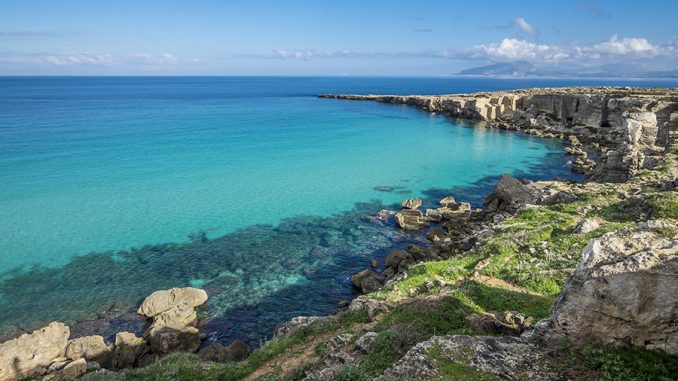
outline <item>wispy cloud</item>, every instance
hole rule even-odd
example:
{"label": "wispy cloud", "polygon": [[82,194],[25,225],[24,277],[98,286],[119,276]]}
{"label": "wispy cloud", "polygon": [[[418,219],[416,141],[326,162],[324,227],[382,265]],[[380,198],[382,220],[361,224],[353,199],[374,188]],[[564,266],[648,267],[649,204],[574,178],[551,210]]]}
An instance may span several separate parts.
{"label": "wispy cloud", "polygon": [[494,27],[498,29],[512,29],[517,30],[520,35],[531,37],[537,37],[539,34],[539,29],[532,25],[525,19],[521,17],[517,17],[517,18],[505,24],[501,25],[495,25]]}
{"label": "wispy cloud", "polygon": [[30,39],[46,37],[51,37],[56,36],[56,33],[44,30],[0,30],[0,38],[23,39]]}
{"label": "wispy cloud", "polygon": [[581,3],[577,4],[577,7],[581,9],[586,11],[595,17],[596,17],[600,18],[609,16],[609,14],[602,9],[598,4],[591,2],[587,2],[585,3]]}
{"label": "wispy cloud", "polygon": [[644,38],[623,38],[613,35],[608,40],[590,45],[580,45],[576,44],[560,45],[541,44],[523,39],[513,38],[505,38],[497,42],[475,45],[467,48],[412,52],[371,52],[347,50],[329,51],[318,49],[290,50],[279,49],[268,55],[247,56],[251,58],[278,59],[285,60],[289,59],[300,60],[372,57],[405,57],[436,58],[457,60],[498,62],[523,60],[538,64],[577,63],[599,63],[616,62],[621,56],[626,60],[642,61],[649,57],[660,57],[670,60],[675,66],[678,59],[678,50],[669,44],[661,45],[654,44]]}
{"label": "wispy cloud", "polygon": [[424,28],[419,28],[412,30],[416,33],[432,33],[433,31],[432,29]]}
{"label": "wispy cloud", "polygon": [[154,65],[158,66],[169,65],[175,65],[180,63],[177,57],[170,53],[165,52],[159,55],[155,55],[147,53],[138,53],[128,56],[128,62],[135,63],[145,65]]}
{"label": "wispy cloud", "polygon": [[71,67],[82,66],[118,66],[122,65],[141,66],[166,66],[177,65],[185,63],[196,64],[200,62],[196,59],[182,60],[170,53],[155,54],[145,53],[141,53],[117,55],[109,53],[95,52],[34,52],[30,53],[20,52],[6,52],[0,52],[0,64],[21,64],[35,66],[48,66]]}

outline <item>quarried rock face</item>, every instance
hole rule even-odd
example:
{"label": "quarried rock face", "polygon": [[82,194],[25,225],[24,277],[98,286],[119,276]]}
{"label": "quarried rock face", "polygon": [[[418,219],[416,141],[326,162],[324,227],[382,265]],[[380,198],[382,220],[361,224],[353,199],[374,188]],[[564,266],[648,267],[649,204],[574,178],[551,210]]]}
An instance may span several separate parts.
{"label": "quarried rock face", "polygon": [[153,351],[158,354],[164,354],[178,351],[187,352],[196,352],[201,342],[199,330],[195,326],[197,315],[194,308],[207,302],[207,294],[203,289],[189,288],[175,288],[168,290],[156,291],[144,300],[138,311],[142,315],[153,318],[153,323],[144,336],[148,341]]}
{"label": "quarried rock face", "polygon": [[672,355],[678,355],[678,240],[667,238],[664,232],[677,230],[678,226],[658,220],[640,223],[635,227],[618,230],[591,241],[584,251],[582,260],[564,288],[551,313],[555,331],[566,335],[576,343],[632,344],[650,349],[659,348]]}
{"label": "quarried rock face", "polygon": [[52,360],[64,356],[68,342],[70,331],[68,327],[62,323],[54,322],[29,334],[24,334],[17,338],[0,344],[0,380],[17,380],[22,378],[39,376],[45,373],[52,362]]}
{"label": "quarried rock face", "polygon": [[563,380],[552,360],[544,354],[542,350],[523,339],[514,337],[498,337],[454,335],[452,336],[437,336],[418,344],[409,350],[402,359],[375,380],[380,381],[390,381],[410,379],[425,380],[440,380],[454,375],[445,374],[445,365],[453,363],[460,367],[469,369],[466,373],[473,373],[480,379],[521,380],[537,380],[541,381],[556,380]]}

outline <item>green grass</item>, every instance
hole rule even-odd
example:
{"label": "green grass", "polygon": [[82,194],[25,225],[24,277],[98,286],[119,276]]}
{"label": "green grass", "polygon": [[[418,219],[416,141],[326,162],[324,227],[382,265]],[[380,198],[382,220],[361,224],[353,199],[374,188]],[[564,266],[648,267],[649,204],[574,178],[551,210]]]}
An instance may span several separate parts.
{"label": "green grass", "polygon": [[672,219],[678,219],[678,192],[661,192],[650,197],[649,203],[653,211],[653,218]]}
{"label": "green grass", "polygon": [[647,350],[639,348],[625,347],[606,349],[587,347],[580,353],[580,358],[587,366],[600,372],[600,381],[647,381],[654,380],[661,381],[678,380],[678,359],[669,356],[664,352],[656,350]]}
{"label": "green grass", "polygon": [[238,380],[244,378],[265,363],[276,358],[292,347],[308,342],[309,338],[324,333],[338,331],[349,327],[353,324],[367,321],[366,312],[348,311],[339,315],[336,321],[320,321],[301,328],[289,335],[274,339],[270,341],[260,349],[256,350],[245,360],[240,362],[218,363],[206,362],[191,354],[174,354],[166,357],[158,362],[147,367],[130,370],[116,375],[102,377],[98,380],[158,381],[171,379],[180,381],[185,380],[209,381],[213,380],[226,381]]}
{"label": "green grass", "polygon": [[444,357],[442,349],[438,344],[429,349],[428,354],[428,359],[438,370],[440,374],[440,380],[454,380],[477,381],[493,381],[497,379],[494,376],[468,365],[468,359],[459,358],[451,360]]}

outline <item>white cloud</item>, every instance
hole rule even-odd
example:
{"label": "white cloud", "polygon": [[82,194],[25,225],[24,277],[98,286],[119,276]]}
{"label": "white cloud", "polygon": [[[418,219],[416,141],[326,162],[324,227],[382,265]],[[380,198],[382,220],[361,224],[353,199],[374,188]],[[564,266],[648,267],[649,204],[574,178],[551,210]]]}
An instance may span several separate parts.
{"label": "white cloud", "polygon": [[511,38],[504,38],[500,43],[483,44],[462,50],[453,57],[457,58],[497,60],[528,60],[532,61],[541,60],[549,61],[556,60],[560,60],[570,57],[561,47],[542,44],[538,44],[522,40]]}
{"label": "white cloud", "polygon": [[526,21],[524,18],[518,17],[514,21],[519,30],[529,35],[534,36],[538,34],[538,30]]}
{"label": "white cloud", "polygon": [[170,53],[163,53],[160,55],[155,55],[147,53],[137,53],[128,57],[132,63],[137,63],[145,65],[174,65],[180,62],[177,57]]}
{"label": "white cloud", "polygon": [[596,44],[589,50],[593,53],[615,55],[656,55],[661,53],[662,49],[658,46],[654,45],[644,38],[626,38],[618,39],[617,35],[613,35],[608,41]]}
{"label": "white cloud", "polygon": [[66,53],[62,54],[45,55],[41,60],[46,63],[53,65],[60,66],[85,65],[107,65],[113,63],[113,56],[105,53]]}

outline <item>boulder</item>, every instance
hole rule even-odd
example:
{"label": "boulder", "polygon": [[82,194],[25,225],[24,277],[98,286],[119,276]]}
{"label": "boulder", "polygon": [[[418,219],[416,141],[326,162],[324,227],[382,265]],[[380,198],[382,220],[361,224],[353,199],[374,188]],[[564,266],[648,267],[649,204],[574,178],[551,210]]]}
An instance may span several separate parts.
{"label": "boulder", "polygon": [[401,204],[405,209],[415,210],[421,206],[423,201],[419,198],[413,198],[402,201]]}
{"label": "boulder", "polygon": [[583,258],[563,289],[552,310],[552,318],[555,331],[568,336],[574,344],[631,344],[652,349],[661,349],[674,356],[678,354],[678,304],[675,299],[678,294],[678,240],[666,238],[665,231],[678,229],[677,225],[658,220],[641,223],[634,227],[621,229],[590,241],[583,253]]}
{"label": "boulder", "polygon": [[154,317],[167,311],[179,305],[186,305],[192,308],[198,307],[206,302],[208,298],[207,294],[204,290],[190,287],[184,288],[174,288],[166,290],[155,291],[143,301],[137,312],[141,315],[148,317]]}
{"label": "boulder", "polygon": [[60,322],[53,322],[46,326],[31,333],[24,334],[17,338],[0,344],[0,380],[15,380],[43,375],[54,359],[64,357],[70,333],[69,327]]}
{"label": "boulder", "polygon": [[355,344],[355,349],[364,354],[371,352],[374,348],[378,334],[375,332],[367,332],[358,339]]}
{"label": "boulder", "polygon": [[106,368],[111,367],[112,355],[113,353],[110,347],[104,342],[104,338],[101,336],[95,335],[97,336],[87,336],[74,339],[68,342],[65,355],[72,360],[77,360],[83,358],[88,361],[93,361],[97,362],[102,366]]}
{"label": "boulder", "polygon": [[439,201],[439,204],[443,207],[448,207],[457,203],[454,197],[450,196],[448,196]]}
{"label": "boulder", "polygon": [[67,381],[74,380],[87,372],[87,362],[84,358],[80,358],[67,364],[64,368],[55,374],[54,381]]}
{"label": "boulder", "polygon": [[404,209],[399,212],[395,214],[395,218],[397,225],[401,228],[405,230],[418,230],[423,228],[428,225],[428,221],[423,215],[421,211],[414,209]]}
{"label": "boulder", "polygon": [[148,352],[149,349],[146,340],[129,332],[118,332],[115,337],[115,347],[113,359],[113,366],[117,368],[128,368],[134,366],[138,359]]}
{"label": "boulder", "polygon": [[225,348],[220,342],[216,342],[208,346],[203,348],[198,352],[198,356],[206,360],[218,362],[239,361],[245,360],[249,354],[251,348],[247,344],[241,341],[235,341]]}
{"label": "boulder", "polygon": [[485,198],[485,203],[487,204],[490,211],[514,211],[526,204],[533,204],[537,202],[538,198],[537,192],[505,172],[497,183],[492,194]]}
{"label": "boulder", "polygon": [[153,327],[148,330],[146,334],[152,351],[158,354],[165,354],[175,352],[196,352],[201,343],[200,333],[198,329],[194,327],[188,326],[180,328],[166,327]]}
{"label": "boulder", "polygon": [[584,219],[577,223],[574,230],[576,234],[587,234],[595,230],[600,226],[598,222],[594,219]]}
{"label": "boulder", "polygon": [[352,276],[351,279],[352,285],[358,289],[363,293],[369,293],[377,290],[383,286],[385,280],[383,275],[379,274],[374,271],[370,269],[366,269]]}
{"label": "boulder", "polygon": [[141,315],[153,318],[153,322],[144,335],[153,351],[158,354],[164,354],[177,351],[186,352],[194,352],[199,348],[201,341],[199,331],[195,326],[197,318],[195,307],[202,305],[207,301],[207,295],[205,291],[197,288],[188,287],[186,288],[175,288],[168,290],[156,291],[144,300],[138,311]]}
{"label": "boulder", "polygon": [[408,267],[414,264],[414,260],[413,256],[409,252],[402,250],[397,249],[390,252],[387,256],[385,260],[385,268],[392,268],[395,274],[397,273],[406,271]]}

